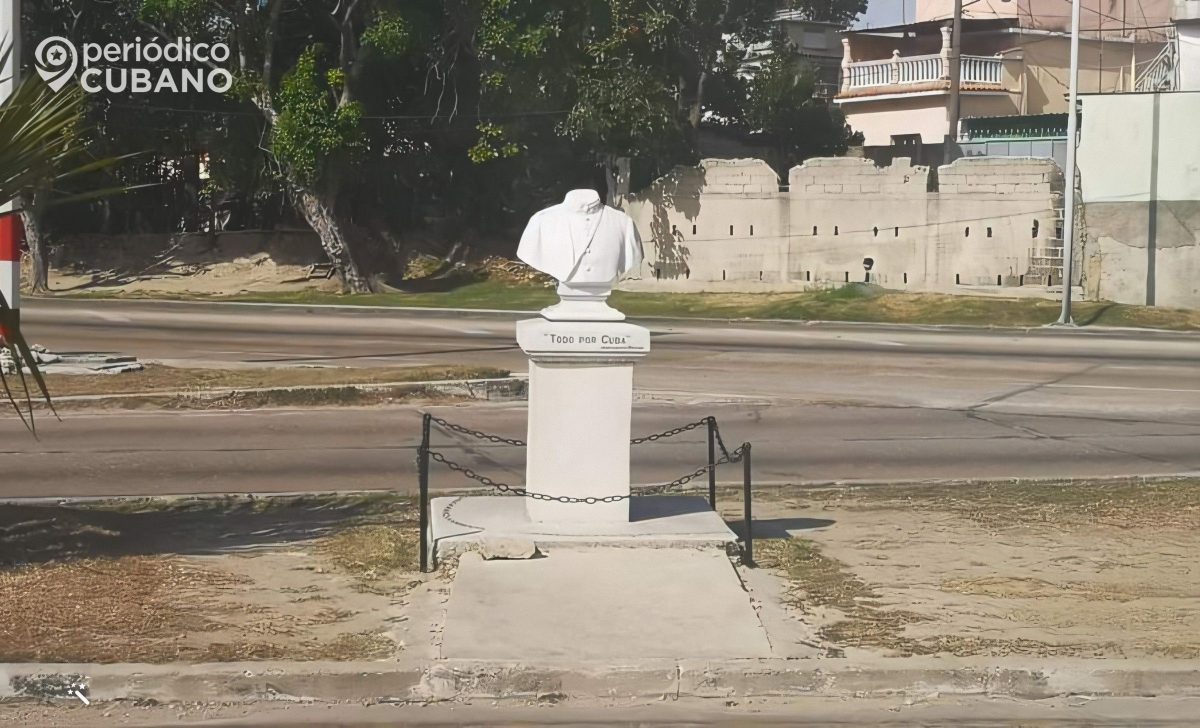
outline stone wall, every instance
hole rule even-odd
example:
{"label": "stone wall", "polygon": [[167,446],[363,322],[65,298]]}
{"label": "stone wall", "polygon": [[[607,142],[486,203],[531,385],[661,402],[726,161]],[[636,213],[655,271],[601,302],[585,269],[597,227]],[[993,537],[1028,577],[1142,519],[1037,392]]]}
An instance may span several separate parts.
{"label": "stone wall", "polygon": [[646,290],[793,290],[831,286],[869,279],[863,262],[871,262],[869,281],[893,288],[924,291],[952,291],[962,287],[1046,283],[1042,280],[1021,280],[1029,272],[1031,253],[1053,245],[1063,177],[1053,161],[1036,159],[962,159],[939,169],[941,188],[931,192],[931,170],[901,158],[883,169],[867,159],[819,157],[791,170],[785,187],[767,164],[759,160],[704,160],[697,167],[680,168],[624,202],[644,238],[647,258],[639,277],[624,287]]}

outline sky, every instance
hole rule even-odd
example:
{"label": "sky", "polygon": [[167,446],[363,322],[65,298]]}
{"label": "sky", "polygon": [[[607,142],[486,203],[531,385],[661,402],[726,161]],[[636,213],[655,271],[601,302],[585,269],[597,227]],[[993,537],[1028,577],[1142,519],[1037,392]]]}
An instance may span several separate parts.
{"label": "sky", "polygon": [[[915,14],[915,0],[870,0],[867,13],[859,19],[857,26],[862,27],[868,26],[877,27],[899,24],[906,19],[911,21]],[[906,12],[903,6],[907,6]]]}

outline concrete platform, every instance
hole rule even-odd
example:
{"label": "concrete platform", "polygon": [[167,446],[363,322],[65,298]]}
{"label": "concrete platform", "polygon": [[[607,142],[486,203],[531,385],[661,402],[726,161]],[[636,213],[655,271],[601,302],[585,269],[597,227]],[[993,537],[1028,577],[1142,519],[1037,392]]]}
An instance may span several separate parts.
{"label": "concrete platform", "polygon": [[523,664],[652,658],[697,658],[722,659],[771,657],[771,643],[729,558],[717,550],[642,548],[557,549],[545,557],[523,560],[486,560],[474,553],[463,555],[451,589],[440,655],[450,659],[498,660]]}
{"label": "concrete platform", "polygon": [[[566,523],[547,524],[532,521],[527,513],[524,500],[519,497],[467,496],[434,498],[431,503],[431,528],[433,553],[440,557],[477,550],[489,539],[531,541],[542,551],[557,546],[689,547],[719,549],[723,554],[727,545],[736,543],[737,538],[718,514],[712,511],[703,498],[691,496],[643,496],[630,499],[630,522],[596,524]],[[587,504],[577,504],[578,508],[589,508]]]}

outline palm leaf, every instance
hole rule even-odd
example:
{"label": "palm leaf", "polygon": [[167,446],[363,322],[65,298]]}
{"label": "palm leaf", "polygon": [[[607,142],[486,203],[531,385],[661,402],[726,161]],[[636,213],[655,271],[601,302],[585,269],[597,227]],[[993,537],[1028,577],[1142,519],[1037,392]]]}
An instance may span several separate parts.
{"label": "palm leaf", "polygon": [[[0,104],[0,202],[20,199],[28,190],[53,188],[55,181],[109,167],[122,161],[125,157],[105,159],[84,159],[81,153],[81,137],[79,131],[83,108],[83,91],[73,83],[56,92],[36,76],[29,76],[19,83],[11,95]],[[53,406],[45,380],[19,327],[18,314],[0,292],[0,327],[4,332],[0,346],[8,350],[17,364],[17,370],[24,396],[24,412],[6,377],[0,374],[4,396],[16,411],[28,429],[36,435],[29,384],[24,375],[27,367],[42,397],[53,413]],[[12,44],[5,38],[0,40],[0,74],[12,57]],[[74,197],[85,199],[121,192],[126,188],[115,187],[80,194]]]}
{"label": "palm leaf", "polygon": [[[28,382],[25,377],[24,369],[28,368],[41,395],[47,405],[57,417],[44,377],[37,365],[32,352],[20,330],[18,314],[16,310],[11,308],[2,292],[0,292],[0,328],[4,333],[0,338],[0,345],[8,350],[14,361],[24,397],[25,407],[24,411],[14,395],[13,390],[6,375],[0,370],[0,377],[5,397],[21,419],[23,424],[36,436],[36,425],[34,420],[32,399]],[[28,419],[24,416],[27,411]]]}

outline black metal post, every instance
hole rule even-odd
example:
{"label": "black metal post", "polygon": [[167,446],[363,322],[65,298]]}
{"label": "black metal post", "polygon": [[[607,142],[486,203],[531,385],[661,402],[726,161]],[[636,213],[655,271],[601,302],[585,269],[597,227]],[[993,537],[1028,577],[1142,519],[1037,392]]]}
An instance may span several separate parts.
{"label": "black metal post", "polygon": [[754,567],[753,550],[752,509],[751,486],[752,476],[751,443],[743,443],[744,512],[744,561],[746,566]]}
{"label": "black metal post", "polygon": [[716,511],[717,507],[716,492],[717,474],[715,432],[716,428],[716,418],[712,416],[708,416],[707,422],[708,465],[709,497],[710,506],[712,510]]}
{"label": "black metal post", "polygon": [[429,502],[429,453],[431,422],[431,415],[427,413],[423,415],[421,443],[418,450],[419,506],[420,548],[419,553],[421,571],[427,573],[433,570],[429,559],[430,525]]}

